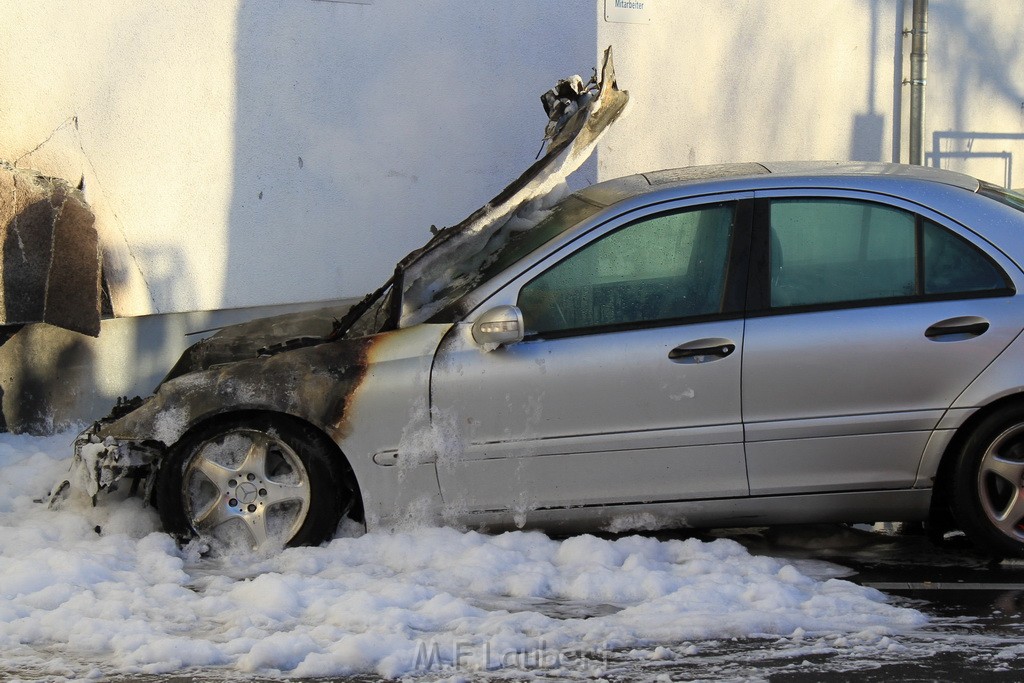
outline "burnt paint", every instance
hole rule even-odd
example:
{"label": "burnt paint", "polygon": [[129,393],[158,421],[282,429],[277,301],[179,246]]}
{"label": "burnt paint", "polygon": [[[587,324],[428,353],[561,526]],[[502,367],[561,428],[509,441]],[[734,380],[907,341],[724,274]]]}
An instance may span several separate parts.
{"label": "burnt paint", "polygon": [[190,429],[221,415],[243,411],[263,411],[287,414],[309,422],[324,431],[338,444],[352,429],[345,416],[353,395],[366,376],[370,351],[382,335],[362,338],[339,340],[283,352],[269,357],[251,358],[204,370],[184,374],[161,385],[151,399],[129,414],[100,426],[97,434],[101,439],[112,435],[116,440],[137,441],[159,440],[170,448]]}
{"label": "burnt paint", "polygon": [[327,338],[332,332],[336,320],[345,316],[350,309],[350,305],[340,304],[319,309],[258,319],[222,328],[215,334],[194,344],[185,351],[165,377],[164,382],[192,372],[209,369],[214,366],[259,357],[261,349],[270,348],[298,338],[311,337]]}

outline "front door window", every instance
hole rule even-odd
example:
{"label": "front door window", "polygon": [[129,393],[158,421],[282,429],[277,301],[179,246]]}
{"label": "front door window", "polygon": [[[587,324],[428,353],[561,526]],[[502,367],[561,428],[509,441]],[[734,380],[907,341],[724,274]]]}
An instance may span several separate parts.
{"label": "front door window", "polygon": [[586,246],[559,263],[522,288],[518,303],[523,312],[528,332],[543,335],[627,328],[636,323],[654,323],[715,314],[723,310],[728,258],[734,222],[734,204],[721,204],[652,217],[629,225]]}

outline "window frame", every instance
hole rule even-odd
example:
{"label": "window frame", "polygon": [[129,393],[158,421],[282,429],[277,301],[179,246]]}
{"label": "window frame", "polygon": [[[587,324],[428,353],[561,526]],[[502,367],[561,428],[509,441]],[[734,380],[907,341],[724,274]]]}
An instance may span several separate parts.
{"label": "window frame", "polygon": [[[753,206],[750,271],[746,300],[748,304],[747,317],[758,317],[916,303],[1006,297],[1016,295],[1016,287],[1006,268],[975,241],[963,234],[970,230],[961,226],[957,229],[925,207],[884,195],[862,192],[847,192],[806,189],[756,191]],[[861,201],[904,212],[913,216],[915,233],[915,286],[919,293],[911,295],[783,306],[771,306],[770,239],[771,205],[775,200]],[[1002,277],[1005,284],[1003,288],[988,290],[924,294],[924,220],[929,221],[941,229],[948,231],[980,253]]]}

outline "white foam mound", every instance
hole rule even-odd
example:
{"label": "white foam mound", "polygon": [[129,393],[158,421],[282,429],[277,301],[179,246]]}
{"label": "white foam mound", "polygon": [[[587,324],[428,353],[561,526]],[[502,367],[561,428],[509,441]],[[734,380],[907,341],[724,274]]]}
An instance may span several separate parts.
{"label": "white foam mound", "polygon": [[331,676],[364,673],[387,677],[421,673],[470,675],[481,669],[591,668],[588,676],[601,673],[602,654],[613,649],[621,658],[637,647],[644,657],[686,656],[694,640],[793,635],[830,638],[837,647],[891,646],[890,636],[925,623],[922,613],[890,605],[882,593],[841,580],[811,578],[783,560],[752,556],[734,541],[663,540],[634,536],[610,540],[581,536],[558,541],[539,533],[514,532],[494,536],[443,528],[337,538],[325,547],[289,549],[267,557],[239,556],[213,561],[181,548],[158,529],[157,516],[131,498],[93,508],[84,500],[72,500],[59,512],[32,501],[67,470],[70,434],[46,439],[0,435],[0,675],[85,677],[216,668],[218,675]]}

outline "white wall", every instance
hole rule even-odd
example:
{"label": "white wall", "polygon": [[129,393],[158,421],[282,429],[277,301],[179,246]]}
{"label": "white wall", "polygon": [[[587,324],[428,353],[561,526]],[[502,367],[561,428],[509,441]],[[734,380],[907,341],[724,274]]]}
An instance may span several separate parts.
{"label": "white wall", "polygon": [[[909,78],[910,39],[901,33],[912,26],[910,0],[703,0],[699,2],[648,0],[649,25],[598,22],[598,43],[614,45],[619,79],[635,98],[631,115],[612,130],[600,149],[599,174],[602,179],[653,168],[747,160],[844,159],[906,162],[910,92],[902,81]],[[931,0],[925,134],[926,161],[1003,184],[1009,164],[1013,169],[1012,186],[1024,186],[1024,53],[1019,47],[1024,28],[1024,3],[995,0]],[[933,153],[968,152],[958,157]]]}
{"label": "white wall", "polygon": [[218,306],[225,272],[224,261],[234,163],[236,5],[229,2],[160,2],[45,0],[9,3],[2,9],[5,39],[0,41],[0,90],[5,104],[0,110],[0,156],[75,183],[84,176],[86,197],[96,213],[117,313],[127,315]]}
{"label": "white wall", "polygon": [[1024,34],[1024,3],[992,0],[930,0],[929,52],[925,144],[929,164],[966,172],[998,184],[1024,188],[1024,52],[1021,41]]}
{"label": "white wall", "polygon": [[[586,76],[606,44],[613,44],[620,84],[634,95],[630,114],[614,127],[582,182],[659,167],[761,159],[835,158],[906,161],[910,40],[900,33],[910,22],[910,0],[645,0],[652,21],[645,25],[605,23],[604,0],[372,0],[371,4],[301,0],[32,0],[0,6],[0,157],[76,182],[81,177],[97,216],[116,313],[121,316],[240,307],[360,296],[383,280],[396,259],[426,240],[429,226],[455,223],[494,194],[532,161],[544,122],[538,95],[561,77],[580,71]],[[932,0],[925,146],[931,162],[1022,187],[1024,151],[1024,3],[1001,0]]]}
{"label": "white wall", "polygon": [[397,259],[429,238],[428,226],[455,223],[503,187],[533,160],[545,119],[537,96],[561,77],[593,67],[595,50],[593,0],[478,2],[474,0],[375,0],[370,4],[297,0],[159,0],[41,0],[6,4],[0,11],[0,132],[0,157],[73,181],[85,178],[86,195],[97,215],[117,315],[227,308],[357,296],[381,283]]}

